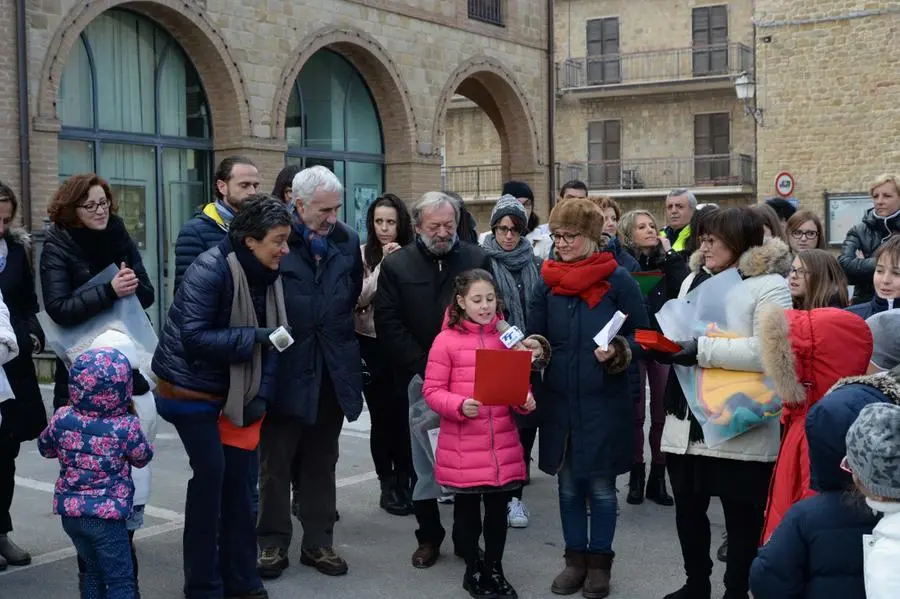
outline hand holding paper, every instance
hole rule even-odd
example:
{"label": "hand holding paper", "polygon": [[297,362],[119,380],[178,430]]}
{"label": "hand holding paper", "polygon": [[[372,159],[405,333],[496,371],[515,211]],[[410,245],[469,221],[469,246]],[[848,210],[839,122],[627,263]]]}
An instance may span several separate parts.
{"label": "hand holding paper", "polygon": [[[619,332],[627,319],[627,315],[618,310],[603,329],[594,336],[594,341],[603,352],[609,352],[609,345]],[[611,353],[609,357],[613,355]],[[598,355],[598,360],[600,359]]]}

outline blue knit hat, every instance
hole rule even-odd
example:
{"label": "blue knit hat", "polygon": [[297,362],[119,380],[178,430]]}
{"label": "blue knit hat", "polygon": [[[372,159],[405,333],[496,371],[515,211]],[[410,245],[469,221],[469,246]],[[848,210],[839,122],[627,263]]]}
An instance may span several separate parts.
{"label": "blue knit hat", "polygon": [[527,213],[524,207],[514,195],[506,194],[501,196],[492,210],[490,220],[490,227],[492,231],[505,216],[511,216],[520,233],[524,233],[528,219]]}

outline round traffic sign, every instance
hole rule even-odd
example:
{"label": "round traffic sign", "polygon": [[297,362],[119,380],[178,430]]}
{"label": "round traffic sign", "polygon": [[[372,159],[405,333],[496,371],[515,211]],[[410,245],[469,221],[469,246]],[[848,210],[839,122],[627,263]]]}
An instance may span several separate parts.
{"label": "round traffic sign", "polygon": [[781,172],[776,175],[775,182],[775,188],[776,192],[780,197],[785,198],[789,197],[793,194],[795,187],[795,180],[789,172]]}

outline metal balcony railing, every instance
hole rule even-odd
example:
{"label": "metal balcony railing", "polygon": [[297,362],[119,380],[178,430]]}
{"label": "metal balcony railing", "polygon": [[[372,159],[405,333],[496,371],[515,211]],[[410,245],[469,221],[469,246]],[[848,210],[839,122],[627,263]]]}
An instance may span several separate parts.
{"label": "metal balcony railing", "polygon": [[651,158],[557,163],[557,180],[564,181],[574,179],[584,180],[592,190],[614,190],[669,189],[683,187],[756,186],[754,157],[744,154],[723,154],[676,158]]}
{"label": "metal balcony railing", "polygon": [[453,191],[466,198],[476,199],[487,197],[499,197],[502,190],[503,181],[501,165],[472,165],[441,167],[441,189]]}
{"label": "metal balcony railing", "polygon": [[468,18],[499,26],[503,26],[502,4],[502,0],[468,0]]}
{"label": "metal balcony railing", "polygon": [[734,76],[742,72],[752,73],[754,69],[754,52],[750,47],[740,43],[715,45],[623,54],[571,58],[558,63],[557,81],[560,90],[623,84],[647,84],[706,79],[727,76]]}

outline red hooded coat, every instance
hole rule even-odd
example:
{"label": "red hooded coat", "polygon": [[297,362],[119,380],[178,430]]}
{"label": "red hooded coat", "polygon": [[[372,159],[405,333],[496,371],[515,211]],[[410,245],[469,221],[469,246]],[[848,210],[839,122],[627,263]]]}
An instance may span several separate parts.
{"label": "red hooded coat", "polygon": [[866,322],[854,314],[837,308],[823,308],[811,310],[783,310],[779,307],[772,307],[761,313],[762,360],[765,372],[772,379],[783,402],[782,422],[783,426],[782,442],[771,481],[762,542],[766,542],[794,503],[815,494],[810,488],[810,467],[805,427],[806,416],[811,406],[821,399],[836,382],[844,377],[862,375],[867,371],[873,347],[872,335]]}

